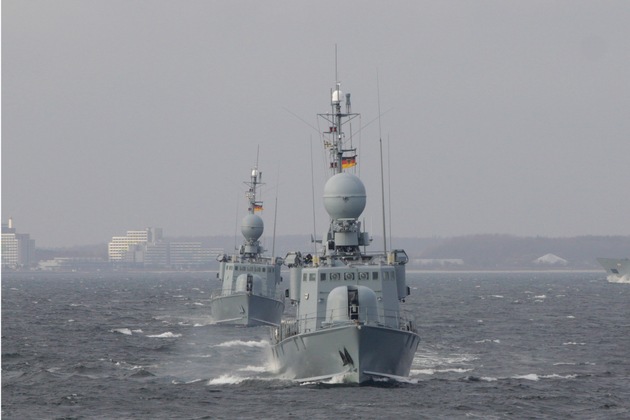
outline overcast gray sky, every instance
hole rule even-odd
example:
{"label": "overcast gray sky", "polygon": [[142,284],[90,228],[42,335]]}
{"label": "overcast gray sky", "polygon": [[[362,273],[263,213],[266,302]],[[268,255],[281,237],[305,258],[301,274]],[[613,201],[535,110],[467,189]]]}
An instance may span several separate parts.
{"label": "overcast gray sky", "polygon": [[343,91],[352,93],[353,111],[361,113],[360,153],[361,171],[369,196],[364,222],[374,235],[381,232],[378,129],[379,92],[382,136],[390,165],[393,236],[416,237],[500,233],[528,236],[630,235],[630,1],[194,1],[125,0],[89,1],[2,1],[2,221],[12,216],[19,232],[30,233],[40,247],[102,243],[129,230],[153,226],[163,227],[165,236],[234,234],[236,219],[245,213],[244,183],[260,149],[259,164],[266,182],[262,194],[267,234],[271,232],[277,196],[277,234],[309,234],[312,230],[311,155],[315,164],[317,231],[324,232],[326,222],[320,196],[325,178],[316,114],[329,111],[329,93],[335,82],[335,43],[338,49],[338,73]]}

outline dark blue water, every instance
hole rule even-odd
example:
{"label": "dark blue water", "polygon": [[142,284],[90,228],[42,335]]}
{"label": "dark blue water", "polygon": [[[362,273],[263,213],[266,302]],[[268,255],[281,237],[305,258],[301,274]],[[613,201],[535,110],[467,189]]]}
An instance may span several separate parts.
{"label": "dark blue water", "polygon": [[86,274],[2,273],[2,419],[81,419],[312,418],[440,418],[543,418],[630,419],[630,285],[608,283],[603,273],[410,273],[412,293],[405,306],[415,314],[422,341],[415,358],[408,383],[380,382],[364,387],[330,383],[297,384],[274,377],[267,364],[268,334],[267,328],[237,328],[212,325],[208,303],[210,291],[219,285],[213,273],[108,274]]}

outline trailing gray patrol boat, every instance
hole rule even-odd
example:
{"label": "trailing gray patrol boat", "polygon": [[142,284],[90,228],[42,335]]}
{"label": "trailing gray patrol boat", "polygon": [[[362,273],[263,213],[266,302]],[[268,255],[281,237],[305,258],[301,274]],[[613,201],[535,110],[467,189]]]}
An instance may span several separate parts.
{"label": "trailing gray patrol boat", "polygon": [[342,112],[342,94],[339,82],[332,93],[332,112],[318,115],[327,121],[329,129],[324,135],[324,144],[330,155],[329,167],[332,175],[325,184],[323,198],[325,208],[330,217],[330,225],[315,256],[290,251],[284,262],[290,269],[290,287],[287,294],[295,308],[295,317],[283,320],[281,325],[272,329],[271,346],[271,363],[277,374],[301,382],[332,380],[347,383],[362,384],[378,378],[403,379],[409,376],[410,368],[420,340],[413,322],[405,314],[400,305],[410,293],[406,283],[405,268],[408,258],[404,250],[394,250],[371,254],[362,252],[361,247],[367,247],[371,240],[368,233],[362,230],[359,218],[366,205],[366,192],[363,182],[355,175],[346,171],[356,165],[356,149],[351,147],[352,134],[346,139],[342,130],[344,125],[359,115],[350,112],[350,94],[345,95],[345,112]]}
{"label": "trailing gray patrol boat", "polygon": [[265,251],[259,241],[264,231],[264,221],[255,212],[262,210],[262,201],[257,201],[256,196],[258,186],[262,184],[262,174],[256,167],[252,171],[250,181],[245,183],[249,186],[246,196],[248,201],[248,213],[241,221],[241,231],[244,237],[244,242],[240,247],[238,255],[228,256],[224,254],[218,257],[220,264],[217,276],[222,281],[222,287],[212,293],[210,302],[212,317],[217,324],[230,324],[246,326],[271,325],[279,325],[284,311],[284,293],[278,293],[276,289],[281,279],[282,258],[266,257],[262,255]]}

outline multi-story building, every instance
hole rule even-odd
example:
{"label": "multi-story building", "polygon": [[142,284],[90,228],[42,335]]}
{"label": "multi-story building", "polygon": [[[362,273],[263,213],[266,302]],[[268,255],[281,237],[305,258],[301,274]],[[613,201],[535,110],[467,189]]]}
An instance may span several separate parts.
{"label": "multi-story building", "polygon": [[13,226],[12,218],[9,217],[8,224],[2,223],[1,250],[2,267],[17,269],[16,268],[28,267],[35,263],[35,241],[31,239],[29,234],[19,234]]}
{"label": "multi-story building", "polygon": [[108,246],[108,257],[110,262],[144,262],[142,261],[136,261],[135,257],[138,250],[150,243],[154,243],[162,240],[162,228],[147,228],[143,230],[135,230],[127,231],[127,236],[114,236]]}
{"label": "multi-story building", "polygon": [[215,263],[217,256],[223,253],[223,249],[215,248],[204,248],[200,242],[179,242],[163,240],[161,228],[149,228],[142,230],[128,231],[126,236],[114,236],[108,246],[109,261],[118,264],[141,266],[148,268],[155,267],[185,268],[205,266]]}

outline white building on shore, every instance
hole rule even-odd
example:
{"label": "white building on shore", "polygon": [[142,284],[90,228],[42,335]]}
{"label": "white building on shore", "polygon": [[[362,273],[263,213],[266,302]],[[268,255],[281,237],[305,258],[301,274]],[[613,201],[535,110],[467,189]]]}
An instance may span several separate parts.
{"label": "white building on shore", "polygon": [[9,218],[8,223],[2,223],[1,250],[1,254],[2,268],[18,269],[19,268],[27,268],[35,263],[35,240],[30,238],[30,234],[18,234],[13,226],[12,218]]}
{"label": "white building on shore", "polygon": [[223,248],[204,248],[201,242],[176,242],[163,239],[161,228],[147,228],[143,230],[128,231],[126,236],[114,236],[108,246],[108,258],[111,263],[123,265],[141,265],[145,267],[169,267],[174,268],[203,266],[215,263],[217,256],[223,254]]}

